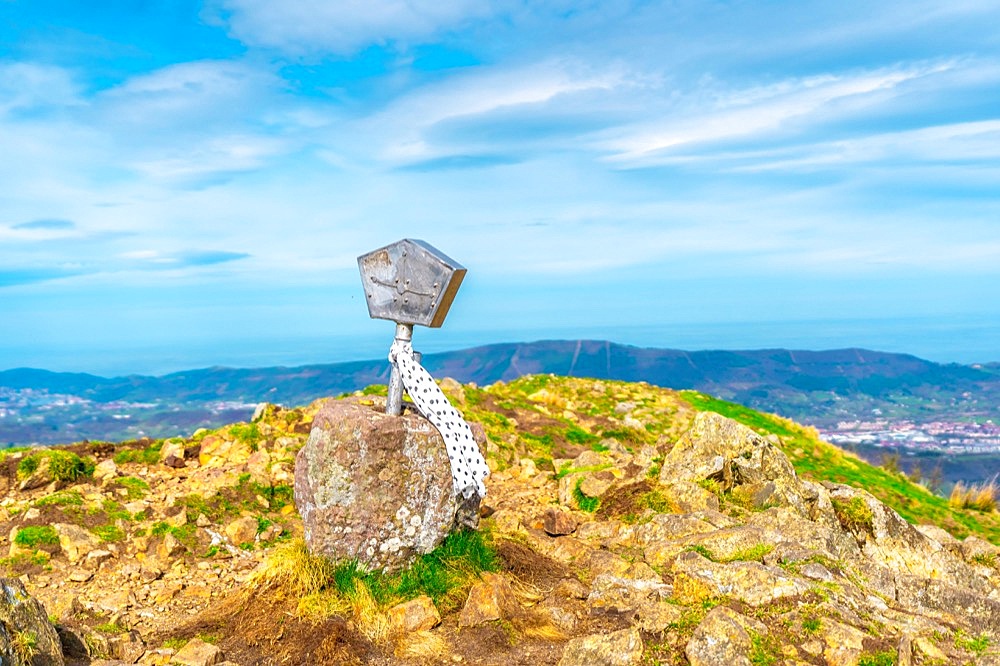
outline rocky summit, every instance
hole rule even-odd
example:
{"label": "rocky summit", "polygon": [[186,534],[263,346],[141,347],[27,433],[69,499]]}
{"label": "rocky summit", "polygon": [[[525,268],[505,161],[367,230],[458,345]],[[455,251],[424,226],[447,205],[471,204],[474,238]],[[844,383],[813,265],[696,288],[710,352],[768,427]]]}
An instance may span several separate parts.
{"label": "rocky summit", "polygon": [[[819,440],[811,429],[695,392],[675,392],[642,384],[535,375],[482,388],[444,380],[441,385],[467,419],[483,427],[491,472],[478,530],[454,529],[454,505],[442,502],[445,528],[431,543],[408,546],[404,563],[390,565],[366,553],[372,537],[385,542],[429,521],[441,484],[418,485],[443,473],[444,455],[404,459],[407,434],[378,454],[333,448],[300,454],[308,441],[330,445],[342,411],[376,410],[384,403],[379,388],[298,408],[262,405],[252,421],[169,440],[78,443],[68,447],[6,451],[0,477],[4,588],[0,601],[0,662],[7,664],[159,664],[202,665],[355,664],[749,665],[810,664],[859,665],[1000,664],[1000,519],[990,503],[951,504],[892,469],[877,468]],[[306,544],[305,532],[320,529],[306,497],[318,488],[294,489],[296,456],[321,479],[341,481],[318,491],[344,533],[367,536],[340,552]],[[378,478],[402,492],[383,505],[391,514],[377,520],[361,500],[380,504]]]}

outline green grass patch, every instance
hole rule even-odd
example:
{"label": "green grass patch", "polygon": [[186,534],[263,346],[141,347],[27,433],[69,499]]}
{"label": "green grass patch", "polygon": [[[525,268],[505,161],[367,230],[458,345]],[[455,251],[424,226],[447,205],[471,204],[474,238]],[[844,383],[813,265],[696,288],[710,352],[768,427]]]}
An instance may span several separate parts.
{"label": "green grass patch", "polygon": [[860,496],[856,496],[847,501],[836,499],[832,500],[833,507],[839,521],[844,527],[853,531],[865,531],[871,533],[873,529],[873,513],[864,498]]}
{"label": "green grass patch", "polygon": [[751,647],[748,656],[750,663],[754,666],[774,666],[778,662],[780,655],[780,644],[775,638],[751,632],[750,634],[751,642]]}
{"label": "green grass patch", "polygon": [[668,497],[659,489],[655,489],[642,494],[638,499],[638,505],[642,508],[651,510],[657,513],[670,513],[675,511],[675,507]]}
{"label": "green grass patch", "polygon": [[269,527],[273,524],[273,521],[262,516],[257,516],[257,528],[256,532],[258,535],[265,531]]}
{"label": "green grass patch", "polygon": [[67,490],[63,491],[59,491],[38,499],[34,502],[34,506],[38,507],[53,506],[81,506],[83,503],[83,499],[80,493],[74,490]]}
{"label": "green grass patch", "polygon": [[700,544],[695,545],[689,546],[684,550],[687,552],[695,552],[708,559],[715,562],[715,556],[710,549]]}
{"label": "green grass patch", "polygon": [[151,489],[147,482],[139,478],[130,476],[124,476],[119,478],[115,479],[115,484],[119,487],[126,489],[126,498],[129,500],[141,499]]}
{"label": "green grass patch", "polygon": [[383,384],[376,384],[374,385],[369,385],[361,390],[362,394],[366,396],[387,396],[388,390],[388,386]]}
{"label": "green grass patch", "polygon": [[192,522],[196,521],[199,514],[203,514],[214,522],[246,512],[257,513],[261,508],[256,496],[264,498],[267,502],[270,511],[277,512],[286,506],[294,504],[294,488],[286,484],[267,486],[252,482],[250,474],[243,474],[239,478],[236,486],[222,489],[219,493],[209,498],[193,493],[177,499],[176,505],[184,507],[188,520]]}
{"label": "green grass patch", "polygon": [[859,658],[858,662],[858,666],[894,666],[897,662],[897,652],[893,650],[883,650],[878,652],[862,654]]}
{"label": "green grass patch", "polygon": [[17,532],[14,539],[14,543],[19,546],[26,548],[36,548],[42,545],[54,545],[59,543],[59,538],[57,533],[53,527],[49,525],[42,525],[38,526],[28,526],[20,528]]}
{"label": "green grass patch", "polygon": [[44,551],[37,551],[29,554],[21,553],[5,558],[0,558],[0,567],[10,575],[17,575],[26,570],[38,566],[47,568],[49,563],[50,558],[49,554]]}
{"label": "green grass patch", "polygon": [[92,532],[99,537],[101,541],[111,543],[124,541],[126,536],[125,532],[119,526],[112,524],[108,524],[92,528]]}
{"label": "green grass patch", "polygon": [[774,550],[774,546],[770,544],[757,544],[757,545],[744,549],[735,552],[731,555],[725,558],[721,558],[719,561],[724,563],[738,561],[760,561]]}
{"label": "green grass patch", "polygon": [[975,563],[986,566],[996,568],[997,564],[996,556],[991,553],[980,553],[972,557],[972,559]]}
{"label": "green grass patch", "polygon": [[110,499],[104,499],[101,504],[100,509],[94,509],[89,512],[94,513],[98,513],[102,512],[106,514],[107,520],[112,521],[122,520],[128,522],[133,521],[133,516],[117,501]]}
{"label": "green grass patch", "polygon": [[555,377],[552,375],[528,375],[511,382],[507,387],[519,393],[529,396],[548,386]]}
{"label": "green grass patch", "polygon": [[587,431],[576,425],[571,424],[564,432],[565,439],[569,442],[580,445],[591,445],[599,442],[601,438]]}
{"label": "green grass patch", "polygon": [[697,605],[686,610],[677,621],[668,624],[667,629],[678,633],[685,637],[689,637],[697,626],[702,622],[709,611],[722,603],[722,599],[713,597],[713,598],[704,599]]}
{"label": "green grass patch", "polygon": [[59,450],[54,449],[37,452],[22,459],[18,464],[17,473],[18,478],[23,480],[36,472],[44,460],[48,462],[51,479],[66,482],[74,482],[79,479],[91,476],[95,468],[93,459],[86,457],[81,457],[69,451]]}
{"label": "green grass patch", "polygon": [[954,644],[956,648],[972,652],[978,656],[984,653],[989,647],[991,642],[988,636],[982,635],[975,637],[966,636],[962,630],[956,631]]}
{"label": "green grass patch", "polygon": [[578,479],[573,488],[572,495],[577,506],[580,510],[589,513],[595,513],[600,506],[600,498],[592,497],[585,494],[581,489],[582,479]]}
{"label": "green grass patch", "polygon": [[379,605],[388,605],[424,594],[432,598],[442,613],[456,608],[464,602],[468,587],[482,571],[498,571],[499,561],[487,535],[479,531],[459,531],[449,535],[437,549],[417,559],[409,568],[394,574],[384,574],[380,571],[366,572],[360,569],[356,561],[341,564],[333,570],[330,585],[339,595],[348,598],[357,593],[359,581]]}
{"label": "green grass patch", "polygon": [[816,634],[822,627],[822,620],[817,617],[807,617],[801,622],[802,630],[808,634]]}
{"label": "green grass patch", "polygon": [[118,623],[110,622],[95,625],[94,629],[99,632],[106,634],[115,635],[126,633],[129,630]]}
{"label": "green grass patch", "polygon": [[228,433],[237,441],[245,444],[249,447],[251,451],[257,451],[264,438],[256,422],[247,424],[237,424],[230,427]]}
{"label": "green grass patch", "polygon": [[587,466],[575,467],[571,466],[571,463],[566,463],[560,469],[555,476],[557,480],[562,478],[571,474],[586,473],[602,471],[613,467],[611,463],[606,464]]}
{"label": "green grass patch", "polygon": [[113,458],[114,462],[118,465],[130,463],[136,463],[148,465],[159,463],[160,453],[163,445],[163,441],[156,441],[149,446],[143,449],[124,449],[116,452]]}

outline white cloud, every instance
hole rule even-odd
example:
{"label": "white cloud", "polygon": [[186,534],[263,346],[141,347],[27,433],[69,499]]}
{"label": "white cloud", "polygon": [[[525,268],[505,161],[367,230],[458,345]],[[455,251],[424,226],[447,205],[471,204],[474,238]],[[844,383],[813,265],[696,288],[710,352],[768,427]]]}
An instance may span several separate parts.
{"label": "white cloud", "polygon": [[95,101],[101,121],[132,124],[150,130],[167,126],[186,132],[203,128],[214,128],[220,123],[254,123],[278,98],[284,83],[267,68],[237,61],[219,61],[213,60],[181,63],[130,78],[120,85],[100,94]]}
{"label": "white cloud", "polygon": [[612,130],[598,145],[611,152],[610,161],[627,166],[644,166],[672,160],[671,150],[685,146],[749,137],[760,140],[772,133],[828,121],[846,114],[857,113],[866,107],[883,105],[885,101],[880,94],[892,91],[908,81],[941,73],[955,67],[954,63],[946,62],[900,68],[896,67],[841,75],[830,74],[784,81],[778,84],[733,91],[718,95],[714,108],[690,109],[671,109],[675,113],[617,130]]}
{"label": "white cloud", "polygon": [[70,72],[60,67],[24,62],[0,63],[0,114],[17,111],[27,111],[57,107],[73,106],[83,103],[80,96],[81,88]]}
{"label": "white cloud", "polygon": [[286,152],[289,148],[288,142],[275,138],[260,136],[235,135],[208,137],[193,148],[187,146],[171,155],[159,155],[151,159],[134,162],[131,167],[156,181],[169,181],[182,183],[213,175],[256,170],[267,164],[269,160]]}
{"label": "white cloud", "polygon": [[[478,68],[471,72],[454,76],[441,83],[424,86],[395,100],[383,111],[361,121],[359,126],[367,136],[374,137],[381,144],[378,156],[391,164],[403,164],[464,150],[468,146],[443,144],[429,136],[436,126],[460,119],[469,120],[498,112],[519,109],[545,110],[549,114],[579,114],[581,102],[586,95],[613,96],[625,88],[636,86],[635,79],[621,66],[613,64],[591,67],[582,63],[551,60],[538,64],[516,67]],[[483,145],[502,144],[504,140],[492,141],[485,137],[473,151],[482,150]]]}
{"label": "white cloud", "polygon": [[373,43],[426,40],[445,30],[460,28],[466,21],[488,16],[493,13],[493,4],[476,0],[340,0],[333,2],[310,0],[220,0],[217,5],[233,36],[248,44],[274,48],[296,54],[317,52],[351,53]]}

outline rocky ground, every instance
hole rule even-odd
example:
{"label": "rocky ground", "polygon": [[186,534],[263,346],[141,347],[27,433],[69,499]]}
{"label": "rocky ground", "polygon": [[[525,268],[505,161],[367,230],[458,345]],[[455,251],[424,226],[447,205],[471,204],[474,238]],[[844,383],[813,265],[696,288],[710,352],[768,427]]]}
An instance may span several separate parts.
{"label": "rocky ground", "polygon": [[[760,432],[694,404],[677,393],[640,384],[552,378],[531,378],[483,389],[443,382],[457,407],[486,428],[491,475],[482,525],[498,565],[458,591],[458,602],[436,604],[424,595],[373,611],[384,625],[375,632],[357,602],[323,612],[304,610],[301,595],[271,585],[267,573],[299,547],[302,527],[291,498],[294,455],[304,443],[319,404],[291,410],[268,405],[251,422],[166,442],[84,443],[50,454],[29,451],[7,454],[0,480],[5,566],[43,606],[59,633],[68,664],[531,664],[862,664],[1000,664],[1000,548],[974,535],[956,539],[938,525],[911,525],[867,490],[797,474],[802,440]],[[847,457],[840,463],[860,469],[865,463]]]}

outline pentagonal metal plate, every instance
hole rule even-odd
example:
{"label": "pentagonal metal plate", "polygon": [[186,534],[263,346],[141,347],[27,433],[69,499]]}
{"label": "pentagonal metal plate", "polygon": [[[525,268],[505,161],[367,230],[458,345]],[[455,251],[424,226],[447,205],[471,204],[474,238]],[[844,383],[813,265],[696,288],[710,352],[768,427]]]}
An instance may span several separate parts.
{"label": "pentagonal metal plate", "polygon": [[441,326],[450,308],[458,289],[466,274],[466,269],[443,253],[423,241],[412,239],[405,239],[358,257],[358,262],[370,316],[406,324],[417,324],[435,328]]}

